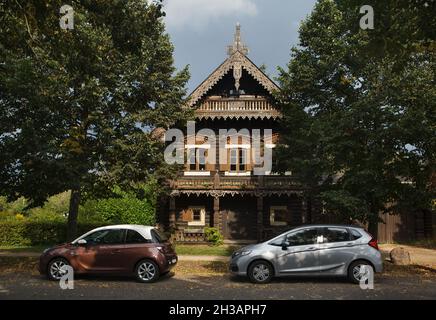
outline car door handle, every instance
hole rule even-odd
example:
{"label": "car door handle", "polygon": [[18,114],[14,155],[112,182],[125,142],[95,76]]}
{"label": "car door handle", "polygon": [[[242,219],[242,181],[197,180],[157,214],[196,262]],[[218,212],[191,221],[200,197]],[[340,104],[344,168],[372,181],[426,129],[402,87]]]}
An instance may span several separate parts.
{"label": "car door handle", "polygon": [[121,250],[114,250],[110,253],[113,254],[117,254],[121,252]]}
{"label": "car door handle", "polygon": [[317,248],[315,247],[310,247],[306,250],[315,250]]}
{"label": "car door handle", "polygon": [[345,245],[349,246],[353,246],[355,244],[351,243],[348,243]]}

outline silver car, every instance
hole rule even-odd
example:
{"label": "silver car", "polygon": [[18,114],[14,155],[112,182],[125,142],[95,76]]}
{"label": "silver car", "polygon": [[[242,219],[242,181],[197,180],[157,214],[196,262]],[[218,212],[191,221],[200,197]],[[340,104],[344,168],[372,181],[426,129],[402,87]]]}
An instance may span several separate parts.
{"label": "silver car", "polygon": [[306,225],[288,231],[268,241],[261,243],[244,247],[234,252],[231,258],[230,265],[231,272],[237,275],[249,277],[253,283],[266,283],[276,276],[316,276],[320,275],[331,276],[347,276],[353,283],[358,283],[371,272],[383,272],[382,257],[375,239],[362,228],[353,226],[335,225]]}

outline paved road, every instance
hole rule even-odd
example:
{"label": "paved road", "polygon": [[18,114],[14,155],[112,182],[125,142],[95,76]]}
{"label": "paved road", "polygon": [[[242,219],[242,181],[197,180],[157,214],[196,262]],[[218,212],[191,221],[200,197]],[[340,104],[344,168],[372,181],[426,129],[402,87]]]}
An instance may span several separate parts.
{"label": "paved road", "polygon": [[266,285],[253,285],[245,280],[227,275],[204,276],[168,275],[155,284],[140,284],[129,278],[87,277],[76,279],[74,290],[61,290],[58,283],[48,281],[35,274],[31,275],[22,273],[0,274],[0,300],[7,299],[144,299],[148,300],[157,299],[167,300],[176,299],[192,300],[201,299],[211,299],[215,300],[224,299],[431,299],[436,300],[436,277],[421,278],[417,275],[397,276],[381,275],[376,277],[375,290],[362,290],[356,285],[351,284],[341,279],[280,279]]}

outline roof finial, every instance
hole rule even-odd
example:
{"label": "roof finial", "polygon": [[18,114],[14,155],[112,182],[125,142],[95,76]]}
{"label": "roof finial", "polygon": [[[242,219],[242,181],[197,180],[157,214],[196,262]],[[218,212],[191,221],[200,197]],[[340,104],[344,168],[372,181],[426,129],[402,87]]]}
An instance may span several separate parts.
{"label": "roof finial", "polygon": [[241,36],[241,26],[239,22],[236,25],[236,30],[235,32],[233,45],[228,46],[228,55],[230,56],[237,52],[238,51],[245,55],[247,55],[249,51],[248,47],[242,43]]}

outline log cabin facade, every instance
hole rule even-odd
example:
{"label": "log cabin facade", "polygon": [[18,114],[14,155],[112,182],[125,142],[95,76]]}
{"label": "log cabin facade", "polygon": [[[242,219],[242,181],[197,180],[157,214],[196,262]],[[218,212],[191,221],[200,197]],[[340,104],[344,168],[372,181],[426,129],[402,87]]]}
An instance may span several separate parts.
{"label": "log cabin facade", "polygon": [[[238,136],[237,141],[231,140],[226,143],[226,159],[224,163],[217,150],[215,163],[208,163],[205,159],[211,147],[206,138],[196,134],[193,141],[187,134],[184,145],[187,161],[178,178],[170,182],[171,192],[169,198],[162,199],[159,211],[159,220],[164,227],[171,229],[177,242],[205,242],[204,232],[206,227],[216,227],[228,242],[254,242],[263,240],[296,226],[306,223],[341,223],[322,209],[322,205],[314,200],[305,198],[302,186],[298,184],[291,174],[279,175],[274,173],[274,165],[271,171],[258,175],[255,171],[257,165],[253,160],[254,143],[252,138],[249,134]],[[195,131],[200,132],[204,129],[210,129],[218,136],[220,129],[235,129],[238,133],[245,129],[252,130],[272,130],[272,141],[262,141],[263,147],[274,149],[279,140],[280,130],[279,120],[281,115],[275,104],[273,92],[280,89],[270,78],[247,57],[248,49],[241,41],[240,25],[237,25],[233,43],[228,49],[228,58],[204,80],[189,96],[187,107],[194,111]],[[378,230],[379,241],[386,242],[406,241],[435,237],[435,212],[422,212],[418,210],[415,214],[405,213],[394,215],[382,214]]]}
{"label": "log cabin facade", "polygon": [[227,161],[223,162],[217,149],[215,163],[205,162],[205,155],[210,147],[202,136],[196,135],[194,142],[185,142],[185,149],[187,156],[187,163],[177,179],[171,182],[171,194],[163,212],[169,214],[164,218],[174,232],[176,240],[183,242],[203,241],[205,227],[216,227],[228,242],[255,242],[288,229],[306,222],[307,209],[301,186],[297,184],[291,175],[278,175],[273,172],[265,172],[261,175],[255,174],[257,164],[253,160],[253,149],[252,136],[242,134],[245,129],[250,133],[257,128],[261,133],[269,129],[272,133],[270,141],[262,140],[262,147],[273,149],[278,140],[280,112],[275,108],[273,94],[279,87],[247,57],[248,49],[241,41],[240,25],[237,25],[233,44],[228,47],[228,58],[202,83],[193,92],[188,99],[188,107],[194,109],[195,129],[198,133],[203,129],[211,129],[218,135],[220,129],[234,129],[241,134],[235,141],[228,138],[225,145]]}

